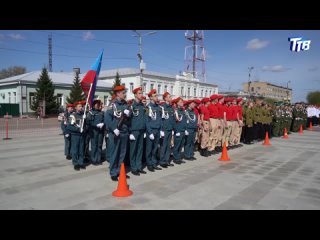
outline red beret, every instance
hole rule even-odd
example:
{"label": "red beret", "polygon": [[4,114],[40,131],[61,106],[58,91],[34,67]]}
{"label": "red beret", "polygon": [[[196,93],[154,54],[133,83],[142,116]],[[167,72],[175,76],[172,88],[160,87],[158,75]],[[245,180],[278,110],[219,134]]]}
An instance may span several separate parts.
{"label": "red beret", "polygon": [[242,98],[238,98],[237,101],[237,102],[241,102],[243,99]]}
{"label": "red beret", "polygon": [[169,95],[171,94],[169,92],[165,92],[163,95],[163,100],[165,100],[165,98]]}
{"label": "red beret", "polygon": [[175,99],[175,103],[177,103],[181,100],[182,101],[184,100],[180,97],[179,97]]}
{"label": "red beret", "polygon": [[190,100],[187,100],[183,101],[184,106],[185,105],[188,105],[190,102]]}
{"label": "red beret", "polygon": [[75,105],[73,104],[66,104],[67,107],[73,107]]}
{"label": "red beret", "polygon": [[83,105],[87,104],[86,103],[86,100],[82,100],[81,103]]}
{"label": "red beret", "polygon": [[224,98],[224,96],[222,95],[218,95],[217,98],[218,99]]}
{"label": "red beret", "polygon": [[218,98],[218,95],[216,94],[214,94],[210,96],[210,100],[214,100]]}
{"label": "red beret", "polygon": [[149,99],[151,97],[152,97],[153,94],[156,94],[156,89],[152,89],[148,94]]}
{"label": "red beret", "polygon": [[126,90],[124,89],[126,88],[122,85],[118,86],[115,86],[113,90],[114,92]]}
{"label": "red beret", "polygon": [[75,106],[79,105],[83,105],[83,101],[77,101],[79,102],[75,102],[74,105]]}
{"label": "red beret", "polygon": [[135,94],[140,90],[142,91],[142,87],[137,87],[139,88],[135,88],[133,91],[134,95]]}
{"label": "red beret", "polygon": [[208,98],[203,98],[201,101],[202,103],[206,103],[210,101],[210,99]]}
{"label": "red beret", "polygon": [[198,99],[194,99],[194,101],[196,104],[200,104],[202,102]]}

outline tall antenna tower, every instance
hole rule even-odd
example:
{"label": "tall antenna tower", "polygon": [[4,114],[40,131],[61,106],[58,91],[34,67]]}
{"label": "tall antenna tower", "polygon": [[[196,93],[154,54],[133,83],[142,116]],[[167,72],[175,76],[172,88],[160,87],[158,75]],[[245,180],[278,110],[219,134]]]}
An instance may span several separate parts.
{"label": "tall antenna tower", "polygon": [[[185,33],[185,38],[193,43],[192,44],[185,47],[185,71],[186,73],[190,73],[192,74],[194,78],[198,79],[202,82],[206,82],[205,60],[206,60],[205,54],[205,50],[203,41],[204,37],[204,31],[202,30],[187,30]],[[201,65],[201,74],[199,74],[199,65]]]}
{"label": "tall antenna tower", "polygon": [[52,72],[52,34],[51,32],[48,36],[48,59],[49,57],[48,62],[49,60],[48,65],[48,69],[49,67],[48,71],[51,72]]}

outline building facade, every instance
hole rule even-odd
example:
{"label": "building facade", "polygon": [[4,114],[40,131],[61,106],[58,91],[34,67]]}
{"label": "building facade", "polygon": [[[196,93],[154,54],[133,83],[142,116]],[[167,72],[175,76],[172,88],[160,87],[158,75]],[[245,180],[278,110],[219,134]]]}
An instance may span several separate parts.
{"label": "building facade", "polygon": [[292,89],[276,85],[267,82],[263,82],[255,81],[249,84],[247,83],[243,83],[243,90],[244,92],[254,96],[260,96],[273,99],[291,101],[292,97]]}
{"label": "building facade", "polygon": [[[143,84],[144,96],[152,89],[156,89],[159,96],[161,96],[164,92],[168,92],[175,98],[179,96],[183,97],[185,99],[190,99],[197,98],[201,99],[205,97],[209,97],[210,95],[218,93],[218,86],[213,84],[205,83],[201,82],[197,79],[195,79],[189,75],[176,75],[176,76],[167,74],[149,71],[145,71],[143,74]],[[119,68],[121,69],[116,69],[104,71],[101,71],[99,77],[99,81],[109,83],[113,83],[117,72],[119,73],[121,79],[121,83],[126,87],[127,91],[127,99],[133,99],[134,95],[132,92],[134,88],[141,86],[140,79],[140,70],[132,68]],[[159,99],[162,100],[162,97]]]}
{"label": "building facade", "polygon": [[[0,103],[19,104],[19,108],[20,116],[29,114],[34,112],[31,108],[31,104],[35,95],[36,89],[36,84],[39,77],[40,77],[41,71],[35,71],[0,80]],[[55,88],[55,94],[61,107],[66,105],[66,99],[69,95],[74,79],[74,73],[72,72],[67,73],[63,72],[49,72],[48,74],[52,81]],[[111,100],[111,96],[112,84],[107,83],[98,81],[97,88],[96,87],[95,97],[100,99],[106,103],[107,99]],[[80,78],[85,75],[81,73]]]}

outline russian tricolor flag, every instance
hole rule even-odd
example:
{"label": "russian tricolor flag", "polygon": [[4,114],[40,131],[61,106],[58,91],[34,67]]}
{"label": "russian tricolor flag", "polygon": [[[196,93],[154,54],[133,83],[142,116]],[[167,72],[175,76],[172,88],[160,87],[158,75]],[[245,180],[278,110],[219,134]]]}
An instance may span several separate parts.
{"label": "russian tricolor flag", "polygon": [[91,108],[93,107],[92,105],[94,100],[95,92],[98,79],[101,67],[101,64],[104,50],[103,49],[93,65],[91,66],[90,70],[89,70],[81,81],[80,84],[83,91],[87,100],[87,102]]}

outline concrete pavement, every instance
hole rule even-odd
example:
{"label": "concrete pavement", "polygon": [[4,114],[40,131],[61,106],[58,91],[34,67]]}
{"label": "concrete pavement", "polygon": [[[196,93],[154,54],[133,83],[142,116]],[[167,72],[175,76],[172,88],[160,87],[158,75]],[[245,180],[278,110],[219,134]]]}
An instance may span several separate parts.
{"label": "concrete pavement", "polygon": [[271,139],[272,147],[265,147],[259,143],[228,151],[231,162],[221,162],[217,160],[221,155],[216,155],[206,158],[196,154],[197,160],[158,171],[137,177],[129,173],[131,178],[127,180],[134,195],[130,197],[121,199],[112,197],[111,193],[117,188],[117,183],[112,182],[107,171],[108,162],[100,166],[88,166],[86,170],[74,171],[71,165],[71,161],[67,161],[63,155],[63,136],[59,135],[60,129],[50,131],[50,136],[39,135],[35,137],[16,137],[8,141],[0,140],[0,209],[320,209],[320,131],[319,127],[314,127],[314,131],[304,131],[304,135],[290,134],[287,140],[279,138]]}

